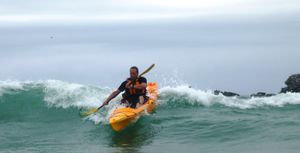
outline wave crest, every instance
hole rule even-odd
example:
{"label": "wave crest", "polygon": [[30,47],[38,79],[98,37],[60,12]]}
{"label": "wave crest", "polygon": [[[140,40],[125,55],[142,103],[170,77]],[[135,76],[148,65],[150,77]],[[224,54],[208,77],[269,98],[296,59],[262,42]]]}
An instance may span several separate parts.
{"label": "wave crest", "polygon": [[266,106],[282,107],[288,104],[300,104],[300,93],[292,93],[280,94],[270,97],[226,97],[222,95],[214,95],[212,91],[205,91],[197,89],[190,88],[189,86],[183,86],[171,87],[167,86],[160,89],[159,98],[162,105],[166,104],[167,105],[178,105],[178,103],[183,103],[186,105],[198,105],[211,106],[216,104],[220,104],[228,107],[232,107],[244,109],[254,108]]}

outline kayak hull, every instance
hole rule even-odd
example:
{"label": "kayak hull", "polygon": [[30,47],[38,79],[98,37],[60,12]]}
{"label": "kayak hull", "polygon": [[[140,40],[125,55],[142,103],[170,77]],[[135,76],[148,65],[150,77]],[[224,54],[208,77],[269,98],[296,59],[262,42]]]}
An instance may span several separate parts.
{"label": "kayak hull", "polygon": [[120,131],[127,127],[132,121],[137,120],[144,112],[150,113],[154,110],[156,106],[156,102],[158,93],[158,88],[157,83],[155,83],[149,82],[151,83],[147,83],[147,89],[149,98],[147,102],[143,105],[140,107],[135,109],[131,108],[118,108],[110,115],[109,122],[113,130],[118,132],[119,131]]}

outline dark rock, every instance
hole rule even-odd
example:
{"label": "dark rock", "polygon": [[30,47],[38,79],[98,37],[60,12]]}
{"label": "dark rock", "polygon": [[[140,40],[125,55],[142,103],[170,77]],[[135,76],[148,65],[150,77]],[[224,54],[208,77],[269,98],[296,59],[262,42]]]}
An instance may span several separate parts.
{"label": "dark rock", "polygon": [[280,92],[280,93],[293,92],[300,92],[300,74],[293,74],[295,75],[291,75],[285,82],[285,84],[288,86],[283,88],[282,88]]}
{"label": "dark rock", "polygon": [[254,97],[263,97],[267,94],[264,92],[257,92],[259,93],[252,94],[249,96]]}
{"label": "dark rock", "polygon": [[217,95],[221,94],[228,97],[237,96],[241,96],[239,94],[232,92],[225,91],[216,90],[215,89],[214,94]]}
{"label": "dark rock", "polygon": [[252,97],[270,97],[276,95],[272,93],[259,92],[257,93],[249,95]]}
{"label": "dark rock", "polygon": [[269,97],[277,95],[273,93],[269,93],[265,95],[267,96],[265,97]]}

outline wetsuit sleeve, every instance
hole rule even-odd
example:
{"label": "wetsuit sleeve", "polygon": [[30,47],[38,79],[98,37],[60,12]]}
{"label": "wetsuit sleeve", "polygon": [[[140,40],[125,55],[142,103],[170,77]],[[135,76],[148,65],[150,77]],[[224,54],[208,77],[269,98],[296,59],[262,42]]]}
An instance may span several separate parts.
{"label": "wetsuit sleeve", "polygon": [[127,81],[125,81],[119,86],[118,90],[121,92],[122,92],[126,89],[126,85]]}
{"label": "wetsuit sleeve", "polygon": [[147,85],[147,79],[143,77],[141,77],[139,81],[141,82],[139,83],[146,83]]}

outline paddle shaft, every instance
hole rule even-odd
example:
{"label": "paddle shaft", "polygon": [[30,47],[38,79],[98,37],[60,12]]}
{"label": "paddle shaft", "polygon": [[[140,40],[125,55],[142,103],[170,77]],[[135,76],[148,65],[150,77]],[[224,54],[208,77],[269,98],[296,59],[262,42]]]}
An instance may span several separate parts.
{"label": "paddle shaft", "polygon": [[97,112],[99,110],[104,106],[106,105],[102,104],[101,106],[97,108]]}

